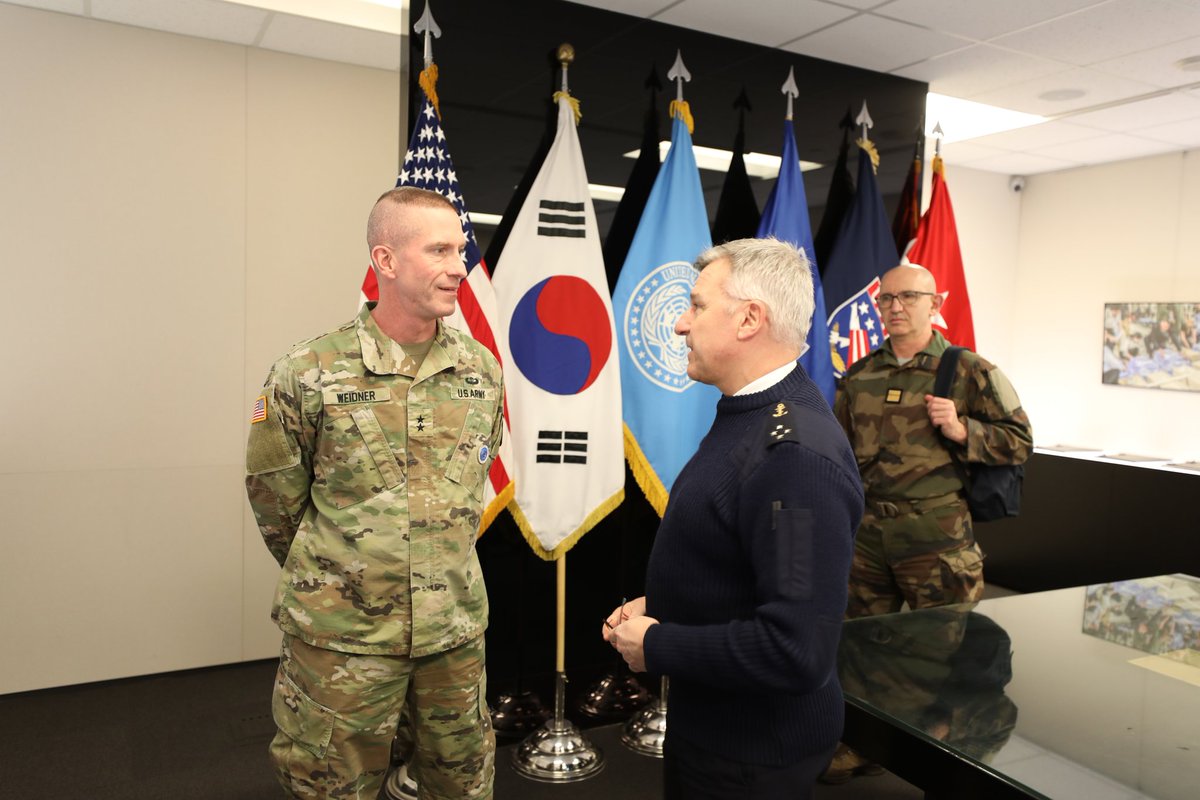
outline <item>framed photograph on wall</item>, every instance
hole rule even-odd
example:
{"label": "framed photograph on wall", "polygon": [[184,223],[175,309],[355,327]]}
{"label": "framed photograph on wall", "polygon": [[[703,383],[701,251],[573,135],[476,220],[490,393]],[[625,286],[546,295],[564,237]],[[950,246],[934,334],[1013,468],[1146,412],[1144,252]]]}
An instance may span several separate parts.
{"label": "framed photograph on wall", "polygon": [[1115,385],[1190,391],[1200,391],[1200,303],[1141,303],[1106,303],[1104,312],[1102,382]]}

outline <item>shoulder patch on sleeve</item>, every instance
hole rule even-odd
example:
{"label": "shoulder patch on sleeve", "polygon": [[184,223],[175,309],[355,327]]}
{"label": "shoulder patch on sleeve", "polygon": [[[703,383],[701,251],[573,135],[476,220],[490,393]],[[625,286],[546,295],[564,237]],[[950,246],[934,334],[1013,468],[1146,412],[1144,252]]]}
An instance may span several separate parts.
{"label": "shoulder patch on sleeve", "polygon": [[300,453],[292,451],[282,423],[273,409],[264,415],[264,419],[251,425],[247,443],[246,458],[246,472],[250,475],[272,472],[292,467],[300,463]]}
{"label": "shoulder patch on sleeve", "polygon": [[797,428],[798,424],[797,415],[791,405],[786,402],[779,402],[767,413],[765,430],[766,434],[765,446],[769,447],[779,442],[786,441],[800,442]]}

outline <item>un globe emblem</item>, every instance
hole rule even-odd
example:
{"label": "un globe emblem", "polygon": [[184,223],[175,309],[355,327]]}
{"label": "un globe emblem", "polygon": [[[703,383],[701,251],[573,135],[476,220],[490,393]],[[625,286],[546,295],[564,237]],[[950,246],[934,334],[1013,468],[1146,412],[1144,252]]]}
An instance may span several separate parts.
{"label": "un globe emblem", "polygon": [[645,377],[656,385],[668,390],[682,393],[694,383],[687,375],[687,348],[685,338],[674,333],[675,324],[690,306],[690,294],[698,274],[690,262],[672,261],[651,270],[635,288],[626,307],[624,321],[625,344],[631,360]]}

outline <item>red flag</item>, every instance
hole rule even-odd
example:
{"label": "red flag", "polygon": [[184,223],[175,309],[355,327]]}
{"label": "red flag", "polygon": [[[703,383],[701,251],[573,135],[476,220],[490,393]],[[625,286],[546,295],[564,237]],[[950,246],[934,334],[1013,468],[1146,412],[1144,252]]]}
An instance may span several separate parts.
{"label": "red flag", "polygon": [[[435,89],[436,70],[432,67],[420,73],[421,105],[396,186],[413,186],[437,192],[448,198],[459,214],[467,241],[464,261],[468,274],[459,287],[456,311],[444,321],[449,325],[466,331],[501,360],[494,333],[498,328],[495,294],[487,267],[482,258],[441,125]],[[485,488],[484,511],[480,528],[481,534],[513,497],[513,485],[505,466],[510,449],[506,407],[505,438],[490,470],[488,483]],[[368,265],[361,289],[360,303],[379,299],[375,271]]]}
{"label": "red flag", "polygon": [[973,350],[975,346],[972,315],[952,206],[944,176],[944,166],[940,156],[935,156],[932,167],[932,188],[930,205],[920,222],[916,239],[907,256],[909,263],[923,266],[932,273],[943,299],[940,317],[933,322],[952,343]]}

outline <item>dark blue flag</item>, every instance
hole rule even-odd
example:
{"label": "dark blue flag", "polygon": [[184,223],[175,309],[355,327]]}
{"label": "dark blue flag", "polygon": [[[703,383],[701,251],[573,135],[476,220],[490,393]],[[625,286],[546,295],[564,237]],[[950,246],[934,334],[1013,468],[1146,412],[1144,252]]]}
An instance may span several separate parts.
{"label": "dark blue flag", "polygon": [[835,375],[839,378],[850,365],[883,342],[885,331],[875,300],[879,290],[880,277],[888,270],[898,265],[899,259],[876,179],[870,154],[860,146],[856,193],[839,230],[823,275],[830,341],[830,353]]}
{"label": "dark blue flag", "polygon": [[835,391],[835,380],[831,361],[826,309],[822,284],[815,255],[807,200],[800,168],[792,121],[785,120],[782,157],[779,176],[767,202],[757,233],[759,237],[772,236],[802,249],[808,258],[813,278],[815,309],[807,340],[808,349],[800,359],[800,363],[832,405]]}

